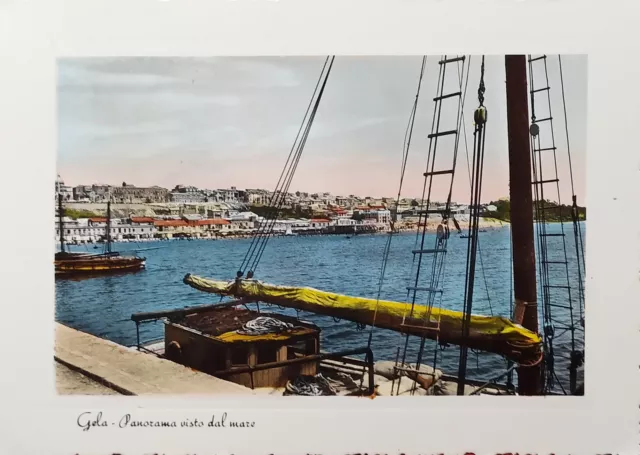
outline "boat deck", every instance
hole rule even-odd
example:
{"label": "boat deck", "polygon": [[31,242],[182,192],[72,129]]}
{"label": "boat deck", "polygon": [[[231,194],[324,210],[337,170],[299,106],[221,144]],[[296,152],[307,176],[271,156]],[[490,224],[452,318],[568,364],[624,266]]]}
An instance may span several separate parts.
{"label": "boat deck", "polygon": [[[330,376],[334,373],[343,373],[352,376],[358,384],[363,374],[362,366],[363,362],[354,358],[346,357],[341,360],[333,360],[325,359],[320,362],[320,373]],[[419,388],[416,395],[457,395],[457,378],[444,375],[433,390],[428,393]],[[375,379],[378,394],[385,396],[397,395],[397,389],[393,382],[375,374]],[[142,346],[143,352],[160,357],[164,356],[165,341],[152,341]],[[502,386],[491,385],[483,389],[479,394],[483,395],[500,396],[509,394]],[[280,387],[278,388],[254,388],[254,394],[263,396],[268,395],[281,396],[286,388]],[[413,381],[404,378],[404,386],[400,390],[399,396],[413,396]],[[477,390],[481,386],[485,384],[481,381],[468,380],[468,385],[465,386],[465,394],[469,395]]]}

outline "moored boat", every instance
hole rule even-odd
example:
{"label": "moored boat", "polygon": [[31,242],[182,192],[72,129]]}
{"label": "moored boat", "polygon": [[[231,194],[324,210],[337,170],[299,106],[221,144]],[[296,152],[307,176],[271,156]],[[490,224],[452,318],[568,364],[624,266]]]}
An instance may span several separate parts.
{"label": "moored boat", "polygon": [[[134,349],[156,356],[269,395],[344,396],[363,396],[456,395],[457,379],[429,365],[421,365],[417,371],[410,365],[379,359],[374,361],[373,351],[367,345],[335,352],[322,351],[321,329],[313,323],[281,314],[246,309],[244,299],[226,303],[145,313],[132,314],[131,318],[136,324],[138,341]],[[512,395],[514,390],[502,385],[477,381],[466,381],[465,395]],[[139,325],[162,320],[165,327],[163,339],[141,342]]]}
{"label": "moored boat", "polygon": [[62,276],[90,274],[118,273],[129,271],[135,271],[143,269],[145,265],[146,258],[140,257],[129,257],[117,256],[102,255],[98,256],[92,256],[84,258],[65,259],[54,261],[55,269],[55,277]]}
{"label": "moored boat", "polygon": [[146,258],[137,256],[123,256],[118,252],[111,251],[111,246],[110,223],[111,218],[110,201],[107,204],[107,218],[105,248],[105,252],[96,254],[71,252],[66,251],[64,236],[62,199],[59,198],[58,210],[59,214],[60,234],[60,239],[61,251],[56,253],[54,257],[55,277],[80,276],[89,276],[137,271],[145,268]]}
{"label": "moored boat", "polygon": [[[479,243],[479,211],[474,209],[469,218],[467,234],[463,234],[451,211],[451,195],[459,141],[454,142],[450,169],[435,169],[435,141],[423,188],[430,188],[419,205],[418,233],[412,255],[419,258],[410,278],[400,284],[408,291],[403,301],[388,301],[380,299],[393,231],[385,248],[377,293],[369,292],[369,297],[356,297],[307,287],[272,285],[255,279],[255,272],[273,228],[257,233],[233,280],[212,280],[189,274],[182,281],[194,289],[240,300],[212,305],[133,315],[138,337],[137,348],[207,373],[253,387],[285,388],[284,394],[325,395],[331,384],[328,366],[336,367],[345,389],[352,395],[376,393],[384,395],[491,394],[550,395],[584,395],[584,332],[576,324],[578,314],[583,328],[584,296],[582,273],[584,262],[577,215],[573,214],[578,277],[575,281],[569,273],[564,232],[547,233],[542,227],[538,230],[539,247],[536,255],[533,212],[540,218],[551,208],[541,194],[541,184],[558,181],[557,168],[553,179],[544,180],[531,154],[546,149],[539,144],[532,150],[529,135],[539,140],[535,114],[528,124],[527,92],[533,96],[538,90],[527,91],[526,56],[505,56],[509,149],[512,286],[508,318],[474,314],[474,276],[483,269]],[[355,322],[360,330],[370,326],[368,339],[360,349],[330,353],[320,351],[320,330],[297,318],[260,311],[264,304],[305,312]],[[443,301],[446,253],[461,244],[448,245],[451,220],[463,239],[468,238],[463,302]],[[463,90],[447,94],[439,81],[436,102],[437,121],[433,122],[429,139],[462,134]],[[484,106],[484,60],[482,56],[478,96],[479,106],[474,113],[474,158],[469,174],[477,176],[470,184],[472,208],[480,206],[484,157],[484,126],[488,115]],[[500,355],[505,362],[485,384],[467,377],[468,354],[472,350]],[[403,333],[395,361],[373,362],[372,342],[375,327]],[[164,342],[141,345],[139,324],[161,319],[165,321]],[[437,367],[438,357],[442,363],[442,350],[451,345],[459,346],[458,376],[444,375]],[[439,130],[441,101],[458,99],[455,130]],[[444,207],[433,209],[432,181],[434,176],[450,178]],[[548,236],[562,240],[563,261],[548,261],[547,251]],[[566,284],[550,284],[547,264],[565,264]],[[568,361],[569,383],[565,389],[555,373],[556,361]],[[444,66],[453,63],[464,71],[465,56],[444,57],[438,62],[444,79]],[[438,215],[441,221],[435,236],[427,235],[428,215]],[[557,308],[567,309],[567,323],[560,325],[551,313]],[[314,104],[316,110],[334,58],[324,74],[324,68],[317,86],[323,86]],[[536,264],[540,264],[541,301],[538,305]],[[563,359],[559,347],[561,335],[570,355]],[[410,353],[409,343],[417,337],[420,348]],[[273,194],[287,194],[287,182]],[[578,287],[578,299],[572,298],[571,285]],[[293,174],[295,167],[286,163],[284,172]],[[274,227],[278,212],[274,210],[274,219],[264,225]],[[303,148],[299,147],[293,162],[297,163]],[[539,325],[538,306],[542,311],[542,331]],[[364,362],[349,356],[365,354]],[[561,290],[551,299],[550,289]],[[546,56],[529,60],[546,62]],[[401,382],[410,384],[408,389],[401,389]],[[248,304],[256,304],[256,311],[249,310]],[[409,362],[408,355],[415,355],[415,362]],[[413,125],[415,106],[409,124]],[[556,326],[565,331],[556,334]],[[427,358],[433,365],[423,364]]]}

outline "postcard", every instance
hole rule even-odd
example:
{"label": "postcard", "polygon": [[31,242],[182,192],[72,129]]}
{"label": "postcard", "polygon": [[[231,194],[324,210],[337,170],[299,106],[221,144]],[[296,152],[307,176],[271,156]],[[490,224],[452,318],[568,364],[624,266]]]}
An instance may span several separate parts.
{"label": "postcard", "polygon": [[[9,157],[3,165],[11,196],[6,198],[4,236],[8,249],[4,285],[11,322],[5,347],[7,403],[3,447],[9,453],[353,453],[469,453],[636,453],[638,449],[638,368],[632,348],[637,345],[638,223],[634,221],[639,167],[632,143],[632,50],[606,50],[583,25],[570,22],[569,1],[547,2],[538,8],[525,2],[480,2],[463,6],[449,2],[343,5],[339,16],[329,16],[317,2],[173,2],[141,4],[64,2],[68,8],[14,2],[8,7],[15,22],[35,28],[31,40],[13,51],[3,79]],[[542,30],[541,18],[566,28],[525,37],[520,27]],[[483,17],[482,39],[473,42],[477,17]],[[16,25],[7,32],[17,40],[27,32]],[[601,26],[623,32],[616,22],[598,22]],[[367,25],[347,27],[347,17]],[[471,12],[497,12],[490,19]]]}

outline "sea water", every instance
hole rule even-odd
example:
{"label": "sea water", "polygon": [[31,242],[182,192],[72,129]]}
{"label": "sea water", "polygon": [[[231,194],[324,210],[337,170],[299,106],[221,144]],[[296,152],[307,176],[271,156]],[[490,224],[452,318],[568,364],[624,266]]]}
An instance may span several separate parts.
{"label": "sea water", "polygon": [[[136,345],[136,326],[130,319],[132,313],[175,309],[187,306],[216,303],[220,297],[194,290],[181,281],[187,273],[218,279],[233,279],[251,243],[250,239],[210,240],[146,242],[139,248],[159,248],[139,253],[147,258],[146,270],[135,274],[99,277],[79,280],[56,279],[56,320],[74,328],[125,345]],[[377,297],[387,235],[344,235],[271,237],[256,272],[256,278],[274,284],[311,287],[336,293],[373,298]],[[510,316],[512,280],[510,228],[504,227],[479,233],[480,252],[477,261],[473,308],[473,314]],[[416,232],[392,235],[380,299],[406,301],[407,289],[415,278],[416,265],[411,250],[415,249]],[[467,248],[468,241],[452,233],[448,243],[441,307],[462,311],[464,295]],[[359,329],[355,323],[305,312],[297,316],[320,326],[322,350],[333,351],[366,346],[370,328]],[[404,352],[405,336],[389,330],[373,329],[372,346],[375,359],[394,360]],[[468,378],[487,380],[506,370],[506,361],[498,355],[470,352],[468,360]],[[547,233],[565,231],[575,321],[579,321],[578,274],[572,224],[547,224]],[[458,346],[440,347],[428,340],[425,346],[423,363],[434,364],[448,374],[457,374],[459,354]],[[556,373],[566,387],[568,380],[567,359],[570,351],[570,334],[556,327]],[[549,260],[564,260],[562,237],[547,237]],[[162,323],[141,324],[142,341],[162,338]],[[565,266],[550,266],[550,284],[567,285]],[[415,362],[420,342],[417,337],[409,337],[406,362]],[[553,303],[567,304],[567,290],[558,289],[551,294]],[[421,269],[421,286],[431,278],[430,258]],[[569,321],[569,311],[555,308],[553,318],[562,323]],[[134,243],[114,244],[114,250],[124,253],[137,247]],[[267,311],[296,315],[295,310],[270,306]],[[424,248],[433,248],[436,235],[428,233]],[[427,296],[419,293],[417,303]],[[74,251],[87,251],[82,247],[74,247]],[[583,239],[586,230],[582,224]]]}

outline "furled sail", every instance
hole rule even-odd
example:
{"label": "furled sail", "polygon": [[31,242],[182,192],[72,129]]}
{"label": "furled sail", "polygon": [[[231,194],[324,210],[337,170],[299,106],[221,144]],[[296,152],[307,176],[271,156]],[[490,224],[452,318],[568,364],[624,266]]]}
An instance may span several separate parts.
{"label": "furled sail", "polygon": [[[252,280],[217,281],[188,274],[184,279],[184,283],[198,290],[225,296],[233,296],[250,301],[258,301],[335,317],[369,325],[373,323],[375,313],[375,326],[432,339],[437,339],[442,343],[459,345],[463,342],[462,333],[463,313],[439,308],[416,305],[411,313],[411,304],[398,302],[355,297],[322,291],[306,287],[295,287],[274,285]],[[465,344],[470,348],[500,354],[514,361],[526,363],[534,361],[540,356],[541,339],[538,335],[502,317],[471,315],[469,336]]]}

